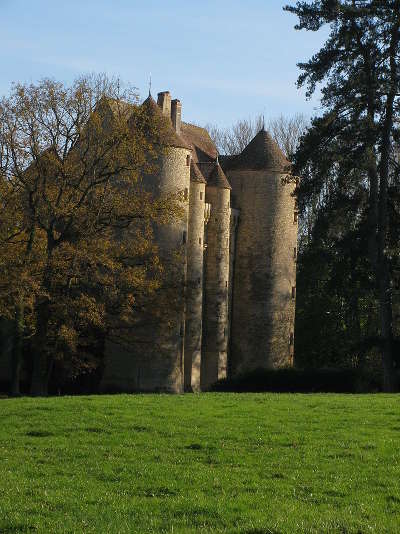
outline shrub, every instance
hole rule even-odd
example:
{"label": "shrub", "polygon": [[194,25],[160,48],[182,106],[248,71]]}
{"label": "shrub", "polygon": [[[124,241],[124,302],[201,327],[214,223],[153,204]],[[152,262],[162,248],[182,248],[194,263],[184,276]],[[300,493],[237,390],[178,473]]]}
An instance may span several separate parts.
{"label": "shrub", "polygon": [[259,369],[233,378],[221,380],[212,386],[211,390],[217,392],[258,392],[303,393],[362,393],[381,391],[381,380],[379,375],[372,371],[363,371],[356,369],[308,369],[285,368],[274,370]]}

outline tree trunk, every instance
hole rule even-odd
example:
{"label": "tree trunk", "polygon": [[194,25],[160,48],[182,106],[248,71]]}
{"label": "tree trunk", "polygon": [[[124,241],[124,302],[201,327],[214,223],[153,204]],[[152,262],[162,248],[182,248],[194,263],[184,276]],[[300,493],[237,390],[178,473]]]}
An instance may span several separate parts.
{"label": "tree trunk", "polygon": [[11,373],[10,396],[20,396],[20,375],[22,364],[23,337],[24,329],[24,308],[21,302],[16,308],[14,323],[13,340],[13,344],[11,360]]}
{"label": "tree trunk", "polygon": [[48,372],[49,366],[49,359],[46,352],[46,342],[49,317],[49,303],[46,299],[46,302],[40,304],[38,308],[37,331],[34,341],[33,356],[33,366],[30,391],[32,396],[47,396],[48,392],[48,382],[50,377]]}

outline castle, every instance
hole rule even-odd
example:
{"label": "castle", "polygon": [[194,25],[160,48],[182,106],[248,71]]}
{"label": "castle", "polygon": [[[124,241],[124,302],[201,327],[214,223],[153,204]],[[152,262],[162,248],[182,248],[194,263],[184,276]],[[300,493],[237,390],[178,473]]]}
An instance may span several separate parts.
{"label": "castle", "polygon": [[167,91],[158,94],[157,102],[150,96],[142,103],[150,112],[164,115],[169,123],[166,141],[169,150],[163,155],[159,174],[148,179],[148,186],[157,194],[182,192],[183,217],[179,220],[156,229],[155,234],[161,256],[166,264],[178,248],[181,252],[175,274],[175,304],[168,321],[151,326],[147,334],[152,343],[123,346],[110,339],[106,341],[104,370],[101,390],[184,392],[206,390],[217,380],[262,368],[276,368],[291,365],[293,360],[297,241],[296,178],[292,176],[290,164],[269,134],[262,128],[239,156],[219,156],[216,147],[205,129],[182,121],[182,104]]}

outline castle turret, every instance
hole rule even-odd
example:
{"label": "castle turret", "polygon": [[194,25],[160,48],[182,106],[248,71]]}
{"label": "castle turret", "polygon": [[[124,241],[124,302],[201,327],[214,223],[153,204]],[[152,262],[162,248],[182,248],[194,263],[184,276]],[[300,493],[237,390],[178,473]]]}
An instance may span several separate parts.
{"label": "castle turret", "polygon": [[226,377],[227,367],[228,330],[229,263],[230,210],[230,199],[231,187],[219,164],[215,163],[207,181],[206,192],[206,202],[211,204],[211,213],[207,228],[207,243],[205,269],[203,345],[201,372],[201,389],[206,389],[219,379]]}
{"label": "castle turret", "polygon": [[294,194],[296,185],[294,177],[290,173],[290,165],[277,145],[263,128],[240,155],[229,162],[226,172],[231,184],[235,207],[240,208],[240,220],[237,232],[233,295],[231,354],[232,371],[234,375],[260,368],[277,368],[290,365],[293,357],[297,234],[297,223],[296,200]]}
{"label": "castle turret", "polygon": [[164,286],[158,296],[164,297],[163,303],[156,303],[156,315],[148,317],[135,327],[136,343],[134,335],[130,346],[124,346],[108,340],[106,348],[106,369],[103,377],[102,390],[108,390],[182,392],[184,387],[185,292],[186,282],[190,176],[190,159],[191,149],[177,134],[172,126],[170,116],[166,114],[170,108],[170,94],[166,92],[159,94],[159,106],[150,95],[142,105],[148,113],[156,115],[160,120],[161,141],[166,150],[161,153],[157,175],[145,177],[144,186],[156,197],[164,195],[181,195],[181,217],[164,224],[154,226],[154,234],[159,256],[165,272]]}
{"label": "castle turret", "polygon": [[203,284],[204,233],[205,221],[205,180],[196,163],[191,162],[191,177],[189,201],[189,223],[187,253],[186,321],[185,340],[185,358],[184,365],[185,391],[200,391],[200,378],[202,330]]}

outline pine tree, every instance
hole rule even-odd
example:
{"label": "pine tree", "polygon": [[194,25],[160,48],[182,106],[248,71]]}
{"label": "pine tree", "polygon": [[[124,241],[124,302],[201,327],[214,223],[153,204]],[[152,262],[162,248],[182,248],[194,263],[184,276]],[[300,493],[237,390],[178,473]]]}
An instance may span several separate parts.
{"label": "pine tree", "polygon": [[322,85],[323,116],[314,119],[311,128],[304,138],[296,157],[297,171],[304,174],[299,199],[303,209],[313,199],[317,199],[322,211],[335,200],[349,199],[348,209],[353,218],[349,228],[362,238],[368,258],[370,272],[379,306],[379,328],[385,391],[391,391],[395,388],[392,319],[392,273],[397,259],[390,244],[390,216],[392,201],[391,191],[397,189],[399,184],[393,160],[400,115],[400,0],[321,0],[312,2],[298,1],[295,6],[285,6],[286,10],[298,16],[299,22],[295,29],[317,31],[325,25],[330,25],[330,35],[321,50],[307,62],[299,65],[302,71],[297,84],[307,86],[308,95],[312,94],[318,85]]}

